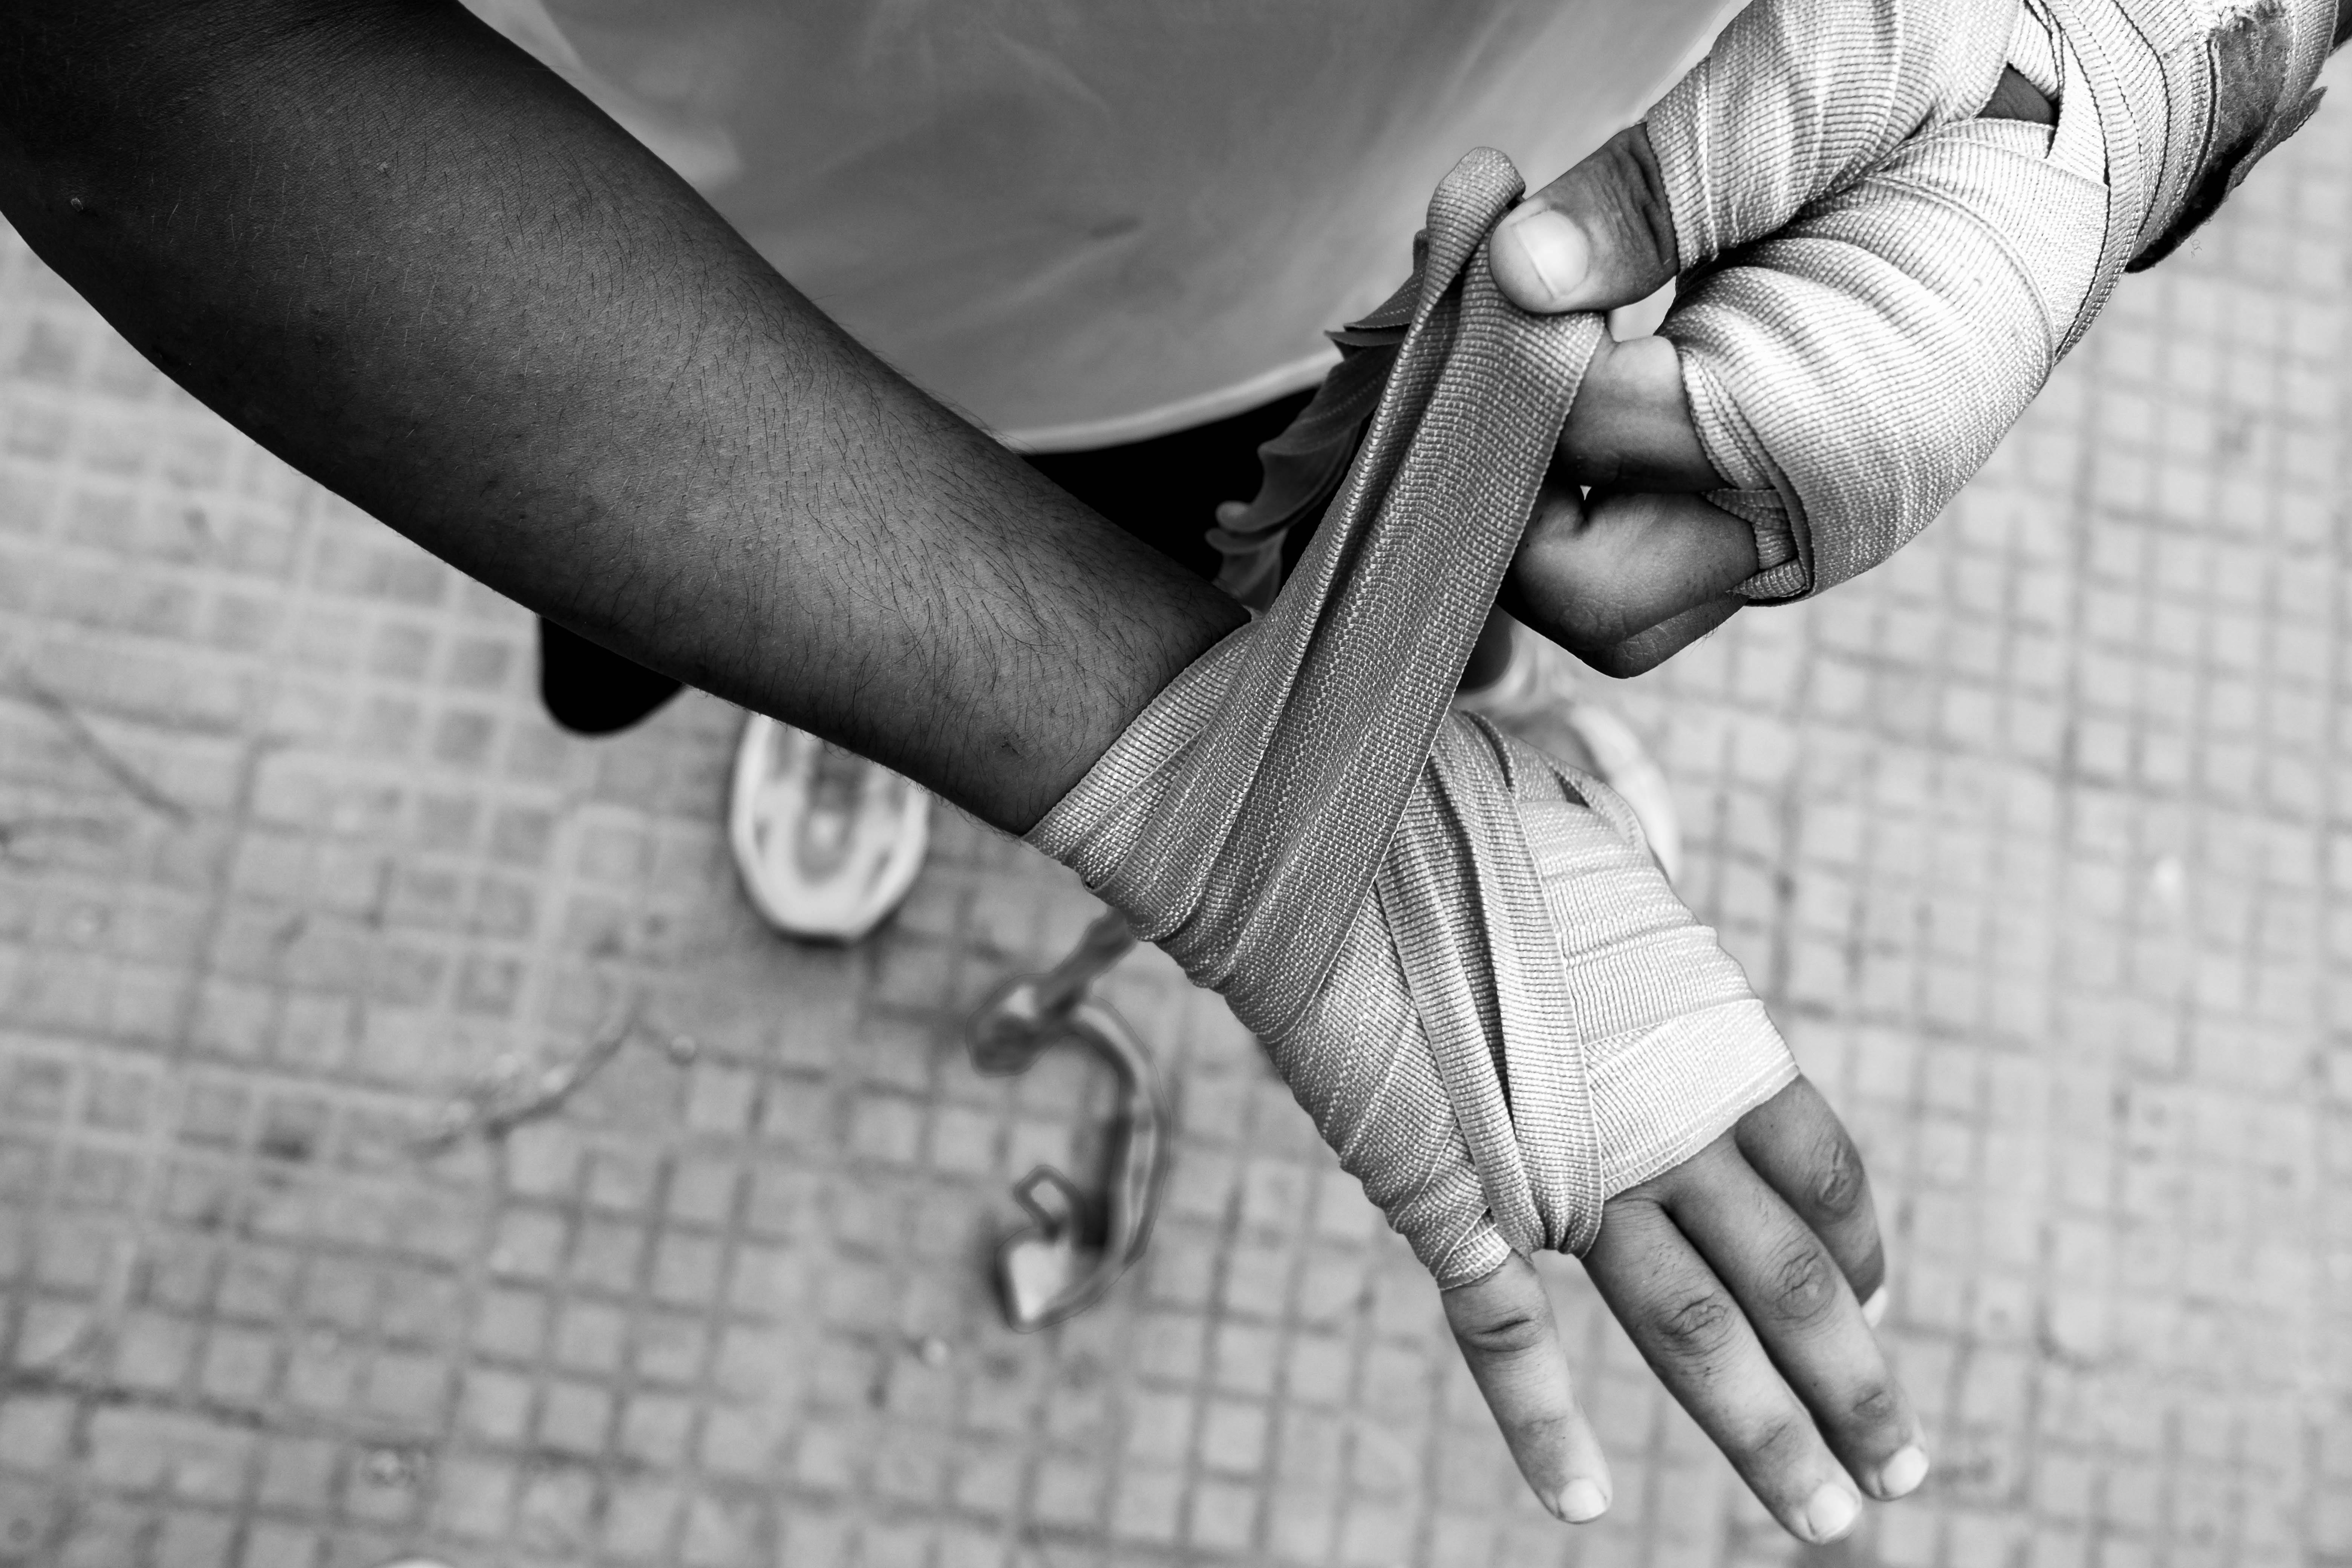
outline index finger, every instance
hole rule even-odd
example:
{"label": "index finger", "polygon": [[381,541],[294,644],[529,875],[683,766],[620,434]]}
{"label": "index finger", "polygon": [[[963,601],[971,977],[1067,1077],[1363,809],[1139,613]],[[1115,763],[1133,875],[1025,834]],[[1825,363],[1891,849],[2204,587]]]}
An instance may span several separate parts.
{"label": "index finger", "polygon": [[1548,1294],[1530,1259],[1515,1253],[1499,1268],[1478,1281],[1441,1292],[1449,1326],[1520,1470],[1547,1509],[1568,1522],[1581,1524],[1598,1517],[1608,1509],[1612,1489],[1606,1459],[1579,1403]]}

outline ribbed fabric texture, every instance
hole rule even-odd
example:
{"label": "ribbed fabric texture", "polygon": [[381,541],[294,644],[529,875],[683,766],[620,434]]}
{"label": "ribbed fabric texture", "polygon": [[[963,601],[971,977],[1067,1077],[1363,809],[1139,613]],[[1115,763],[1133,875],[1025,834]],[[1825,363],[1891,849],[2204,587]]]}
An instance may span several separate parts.
{"label": "ribbed fabric texture", "polygon": [[[1646,120],[1675,222],[1685,285],[1661,333],[1676,342],[1701,442],[1732,489],[1709,497],[1756,527],[1762,570],[1740,590],[1752,600],[1776,601],[1818,591],[1880,563],[1926,526],[1981,464],[2085,328],[2132,258],[2168,248],[2221,192],[2306,114],[2333,22],[2333,0],[2275,0],[2232,7],[2189,0],[1755,0]],[[2056,129],[1978,117],[2009,64],[2059,100]],[[2261,128],[2253,145],[2234,138],[2231,125]]]}
{"label": "ribbed fabric texture", "polygon": [[[1519,539],[1576,388],[1604,329],[1595,316],[1531,317],[1501,299],[1485,265],[1485,237],[1523,190],[1507,159],[1482,149],[1465,159],[1433,198],[1418,276],[1391,319],[1367,326],[1378,408],[1316,541],[1271,607],[1181,674],[1030,836],[1232,1005],[1259,1037],[1328,1142],[1444,1287],[1481,1279],[1515,1249],[1589,1247],[1607,1196],[1678,1162],[1792,1079],[1794,1064],[1738,968],[1674,896],[1644,850],[1632,814],[1608,788],[1450,709],[1450,699]],[[1335,400],[1366,394],[1335,375]]]}

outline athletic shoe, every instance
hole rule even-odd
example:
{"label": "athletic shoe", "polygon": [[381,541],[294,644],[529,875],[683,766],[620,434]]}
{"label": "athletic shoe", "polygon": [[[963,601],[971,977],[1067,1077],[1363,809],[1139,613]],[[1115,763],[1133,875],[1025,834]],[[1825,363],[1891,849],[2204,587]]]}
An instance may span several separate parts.
{"label": "athletic shoe", "polygon": [[746,891],[767,921],[790,935],[850,942],[863,938],[903,901],[921,867],[927,847],[929,796],[922,788],[883,767],[805,732],[757,714],[749,717],[738,749],[729,814],[730,847]]}
{"label": "athletic shoe", "polygon": [[1640,823],[1653,854],[1670,882],[1677,879],[1683,860],[1679,819],[1665,775],[1632,729],[1614,711],[1577,696],[1578,677],[1572,657],[1551,641],[1513,621],[1510,659],[1500,677],[1489,685],[1456,694],[1456,706],[1487,718],[1510,734],[1560,762],[1594,774],[1622,795]]}

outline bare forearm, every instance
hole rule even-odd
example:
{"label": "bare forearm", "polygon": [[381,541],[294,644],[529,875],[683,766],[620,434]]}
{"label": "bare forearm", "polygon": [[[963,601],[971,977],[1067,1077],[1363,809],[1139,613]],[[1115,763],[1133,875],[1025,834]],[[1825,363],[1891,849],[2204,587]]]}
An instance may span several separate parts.
{"label": "bare forearm", "polygon": [[584,100],[452,5],[407,0],[253,0],[209,7],[68,3],[0,16],[0,211],[135,344],[204,401],[293,464],[468,573],[651,666],[855,746],[1016,830],[1055,800],[1169,678],[1240,619],[1222,596],[1105,523],[875,361],[772,271],[697,196]]}

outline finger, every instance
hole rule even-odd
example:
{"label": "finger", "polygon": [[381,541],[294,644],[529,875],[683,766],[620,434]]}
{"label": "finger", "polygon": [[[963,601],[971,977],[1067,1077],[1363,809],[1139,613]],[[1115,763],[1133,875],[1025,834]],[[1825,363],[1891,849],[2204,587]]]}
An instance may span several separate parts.
{"label": "finger", "polygon": [[[1748,1486],[1791,1534],[1816,1544],[1839,1538],[1859,1516],[1860,1496],[1799,1398],[1773,1364],[1739,1305],[1646,1186],[1609,1200],[1597,1240],[1584,1260],[1595,1286],[1659,1378],[1736,1468]],[[1724,1139],[1695,1159],[1718,1149],[1737,1159]]]}
{"label": "finger", "polygon": [[1591,668],[1616,679],[1629,679],[1653,669],[1692,643],[1714,631],[1747,603],[1736,595],[1726,595],[1673,618],[1610,648],[1578,655]]}
{"label": "finger", "polygon": [[1735,1126],[1733,1138],[1749,1165],[1828,1248],[1859,1301],[1883,1300],[1886,1271],[1884,1248],[1865,1166],[1845,1128],[1816,1088],[1801,1076],[1769,1100],[1749,1111]]}
{"label": "finger", "polygon": [[1734,1296],[1781,1374],[1848,1472],[1883,1500],[1906,1495],[1923,1479],[1928,1465],[1911,1409],[1830,1249],[1745,1160],[1731,1139],[1719,1139],[1702,1155],[1676,1168],[1657,1183],[1666,1211]]}
{"label": "finger", "polygon": [[1568,1522],[1581,1523],[1599,1517],[1609,1506],[1612,1488],[1605,1457],[1577,1399],[1548,1295],[1531,1261],[1515,1253],[1499,1269],[1473,1284],[1444,1291],[1442,1297],[1454,1336],[1523,1475],[1548,1509]]}
{"label": "finger", "polygon": [[1508,576],[1507,608],[1535,629],[1582,656],[1601,653],[1721,596],[1759,570],[1753,528],[1694,495],[1595,491],[1586,499],[1556,475],[1547,479]]}
{"label": "finger", "polygon": [[1577,482],[1632,491],[1693,491],[1722,488],[1724,481],[1709,459],[1695,429],[1675,346],[1664,337],[1648,336],[1602,343],[1584,374],[1559,446]]}
{"label": "finger", "polygon": [[1635,302],[1661,288],[1678,272],[1675,228],[1647,131],[1638,125],[1626,129],[1506,216],[1494,233],[1489,252],[1491,274],[1506,296],[1528,310],[1549,313],[1576,310],[1601,310]]}

